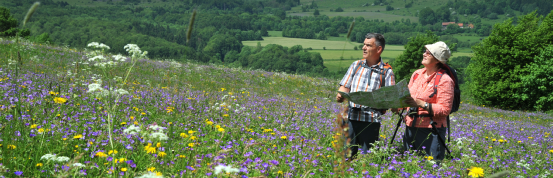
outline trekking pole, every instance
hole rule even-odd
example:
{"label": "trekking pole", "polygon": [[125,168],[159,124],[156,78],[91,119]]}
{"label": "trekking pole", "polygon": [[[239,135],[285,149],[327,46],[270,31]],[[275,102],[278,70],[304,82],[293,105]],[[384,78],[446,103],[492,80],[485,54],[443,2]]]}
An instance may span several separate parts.
{"label": "trekking pole", "polygon": [[451,155],[451,153],[447,146],[446,147],[444,139],[442,139],[441,135],[435,126],[436,124],[433,120],[432,113],[433,115],[432,105],[429,105],[430,122],[431,128],[432,126],[432,131],[435,132],[436,135],[438,135],[438,139],[441,144],[446,150],[449,155],[450,157]]}
{"label": "trekking pole", "polygon": [[391,140],[390,145],[393,144],[395,137],[399,127],[400,127],[401,123],[402,122],[404,118],[403,119],[403,115],[402,115],[405,110],[401,110],[403,111],[399,114],[399,119],[396,126],[395,131],[393,135]]}
{"label": "trekking pole", "polygon": [[450,118],[448,114],[447,119],[447,126],[448,140],[447,138],[449,144],[450,140]]}

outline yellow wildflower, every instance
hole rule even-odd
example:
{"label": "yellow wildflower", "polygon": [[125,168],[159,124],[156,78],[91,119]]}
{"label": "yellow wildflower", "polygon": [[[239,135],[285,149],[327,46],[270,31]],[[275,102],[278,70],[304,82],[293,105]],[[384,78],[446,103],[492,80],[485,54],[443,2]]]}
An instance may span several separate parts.
{"label": "yellow wildflower", "polygon": [[72,138],[76,139],[80,139],[84,136],[80,134],[78,135],[76,135]]}
{"label": "yellow wildflower", "polygon": [[218,130],[219,132],[223,132],[226,131],[222,128],[219,128]]}
{"label": "yellow wildflower", "polygon": [[428,160],[433,160],[433,156],[425,156],[424,158]]}
{"label": "yellow wildflower", "polygon": [[155,147],[151,147],[151,143],[148,144],[148,145],[144,147],[144,150],[148,153],[156,153],[156,148]]}
{"label": "yellow wildflower", "polygon": [[41,134],[45,131],[43,130],[45,129],[41,128],[39,129],[38,130],[39,134]]}
{"label": "yellow wildflower", "polygon": [[288,138],[285,136],[281,136],[280,138],[285,140],[286,139]]}
{"label": "yellow wildflower", "polygon": [[147,168],[147,171],[153,172],[155,169],[155,167],[149,167],[151,168]]}
{"label": "yellow wildflower", "polygon": [[105,157],[108,155],[102,152],[97,152],[95,155],[99,157]]}
{"label": "yellow wildflower", "polygon": [[211,126],[212,124],[213,126],[213,122],[208,120],[206,120],[206,124]]}
{"label": "yellow wildflower", "polygon": [[223,117],[229,117],[229,114],[224,114]]}
{"label": "yellow wildflower", "polygon": [[188,133],[188,134],[192,134],[196,131],[189,130]]}
{"label": "yellow wildflower", "polygon": [[184,138],[187,138],[189,136],[187,134],[183,133],[181,133],[180,136]]}
{"label": "yellow wildflower", "polygon": [[468,176],[475,177],[483,177],[484,175],[483,169],[478,167],[473,167],[470,169],[469,170]]}
{"label": "yellow wildflower", "polygon": [[32,129],[33,129],[37,127],[37,126],[38,125],[34,124],[29,127]]}
{"label": "yellow wildflower", "polygon": [[16,149],[16,146],[14,145],[8,145],[7,147],[8,149],[12,149],[12,150]]}
{"label": "yellow wildflower", "polygon": [[159,152],[158,156],[161,157],[163,157],[167,155],[165,152]]}
{"label": "yellow wildflower", "polygon": [[121,122],[120,125],[126,125],[128,123],[124,122]]}
{"label": "yellow wildflower", "polygon": [[42,167],[43,165],[43,163],[40,163],[36,164],[36,167]]}
{"label": "yellow wildflower", "polygon": [[117,154],[119,152],[115,150],[110,150],[108,153],[108,155],[115,154]]}
{"label": "yellow wildflower", "polygon": [[67,100],[67,99],[60,97],[56,97],[54,100],[55,103],[62,104],[68,101]]}
{"label": "yellow wildflower", "polygon": [[189,143],[188,146],[190,147],[194,147],[194,143]]}
{"label": "yellow wildflower", "polygon": [[50,91],[49,94],[53,96],[54,95],[56,95],[60,93],[58,92]]}
{"label": "yellow wildflower", "polygon": [[127,170],[127,168],[121,168],[122,173],[123,172],[126,172]]}

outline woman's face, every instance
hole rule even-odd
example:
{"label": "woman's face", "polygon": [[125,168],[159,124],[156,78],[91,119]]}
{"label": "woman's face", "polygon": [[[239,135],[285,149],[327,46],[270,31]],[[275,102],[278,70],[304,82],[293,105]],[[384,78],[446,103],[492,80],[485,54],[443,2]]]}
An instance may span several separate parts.
{"label": "woman's face", "polygon": [[436,65],[440,62],[429,52],[431,51],[427,50],[423,53],[423,59],[421,63],[426,67],[431,67]]}

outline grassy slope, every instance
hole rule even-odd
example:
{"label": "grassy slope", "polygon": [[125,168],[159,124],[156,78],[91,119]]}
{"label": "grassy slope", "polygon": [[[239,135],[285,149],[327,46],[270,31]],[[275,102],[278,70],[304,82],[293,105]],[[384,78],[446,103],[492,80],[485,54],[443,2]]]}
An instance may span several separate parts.
{"label": "grassy slope", "polygon": [[[22,171],[24,177],[33,177],[77,175],[79,169],[63,170],[54,162],[41,159],[47,153],[68,157],[71,161],[87,164],[85,169],[89,177],[110,177],[121,174],[130,178],[146,174],[152,169],[167,177],[191,177],[199,175],[211,175],[216,165],[223,164],[246,169],[230,176],[269,177],[299,177],[310,174],[314,177],[361,177],[365,175],[388,177],[399,177],[406,173],[416,177],[467,177],[467,169],[474,167],[482,168],[484,176],[505,170],[511,171],[511,176],[532,177],[551,169],[551,164],[546,164],[553,154],[551,132],[552,118],[541,113],[515,112],[477,106],[463,102],[459,112],[452,115],[452,142],[448,143],[455,159],[445,159],[441,164],[448,169],[436,169],[428,159],[411,154],[400,155],[394,151],[400,147],[403,125],[395,139],[395,144],[389,144],[398,117],[387,114],[383,117],[380,142],[377,149],[351,162],[339,163],[343,155],[341,137],[333,129],[339,105],[328,99],[334,97],[337,80],[259,71],[255,71],[189,63],[174,64],[166,61],[140,60],[131,73],[129,82],[120,87],[130,92],[114,110],[109,109],[111,100],[87,92],[87,84],[95,82],[91,75],[104,73],[100,69],[88,64],[73,66],[72,62],[82,62],[82,54],[73,49],[40,45],[28,45],[22,48],[9,42],[0,41],[0,117],[9,119],[2,119],[2,133],[3,155],[10,159],[2,159],[3,166],[11,171],[1,173],[9,178],[16,171]],[[148,154],[145,150],[149,143],[145,137],[128,136],[121,131],[133,124],[144,127],[155,125],[166,127],[167,141],[154,140],[150,146],[157,152]],[[21,54],[24,61],[18,76],[8,62],[9,57],[19,49],[24,49]],[[108,75],[123,76],[129,65],[128,61],[110,69]],[[110,170],[113,158],[124,158],[133,162],[115,164],[115,170]],[[516,165],[523,159],[531,169],[520,170]],[[113,125],[108,127],[107,113],[115,115]],[[56,97],[68,99],[64,104],[54,103]],[[113,148],[109,142],[108,132],[113,135]],[[74,77],[67,77],[67,69],[73,72]],[[108,150],[117,150],[118,154],[112,155]],[[18,106],[23,108],[21,115],[17,111]],[[21,102],[12,103],[17,96]],[[110,154],[107,158],[98,153]]]}

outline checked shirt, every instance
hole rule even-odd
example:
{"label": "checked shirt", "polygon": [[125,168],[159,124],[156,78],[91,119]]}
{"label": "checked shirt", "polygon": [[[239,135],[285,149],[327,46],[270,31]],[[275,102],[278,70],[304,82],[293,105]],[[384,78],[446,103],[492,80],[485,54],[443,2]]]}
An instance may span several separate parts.
{"label": "checked shirt", "polygon": [[[371,66],[366,66],[366,60],[359,60],[352,63],[343,78],[340,82],[340,85],[346,88],[350,89],[350,92],[356,92],[360,91],[369,92],[380,88],[381,77],[383,77],[384,85],[382,86],[388,86],[395,85],[394,73],[393,73],[392,69],[388,69],[388,70],[385,74],[386,76],[381,75],[386,69],[384,68],[384,64],[380,58],[380,62],[378,64]],[[380,122],[380,117],[383,113],[380,111],[372,109],[362,105],[356,104],[350,101],[349,105],[352,106],[349,111],[348,116],[349,120],[353,120],[367,122]],[[357,69],[357,71],[353,71],[358,65],[362,66]]]}

